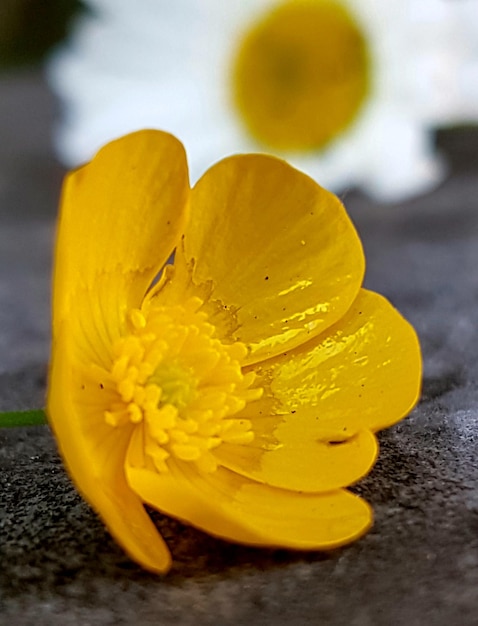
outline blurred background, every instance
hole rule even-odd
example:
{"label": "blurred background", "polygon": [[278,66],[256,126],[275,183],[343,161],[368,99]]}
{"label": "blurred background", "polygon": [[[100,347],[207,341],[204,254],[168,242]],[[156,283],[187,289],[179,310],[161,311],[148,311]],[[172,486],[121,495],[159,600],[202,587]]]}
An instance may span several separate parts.
{"label": "blurred background", "polygon": [[[7,123],[2,141],[10,157],[21,148],[30,154],[42,134],[48,131],[53,155],[67,168],[87,161],[104,142],[137,128],[156,126],[177,135],[187,148],[193,183],[210,164],[233,152],[268,151],[288,160],[327,187],[340,193],[358,189],[384,204],[395,204],[432,190],[446,178],[451,163],[439,131],[478,122],[478,12],[475,0],[391,0],[385,4],[368,0],[311,2],[275,0],[232,0],[228,3],[195,0],[118,2],[103,0],[1,0],[0,15],[0,111],[6,119],[13,113],[38,118],[38,123],[29,127],[25,146],[22,137],[23,124],[15,129],[16,140],[10,137],[14,127]],[[25,96],[13,105],[8,90],[29,72],[50,87],[34,95],[24,83]],[[356,98],[358,104],[340,117],[338,104]],[[330,16],[309,11],[313,7],[332,6]],[[302,37],[309,17],[317,25]],[[41,116],[52,116],[45,125],[39,122]],[[343,3],[345,14],[334,23]],[[290,34],[283,25],[291,22]],[[268,131],[260,132],[270,122]]]}
{"label": "blurred background", "polygon": [[43,65],[50,51],[67,35],[73,16],[83,9],[77,0],[1,0],[0,5],[0,371],[3,391],[0,395],[0,409],[26,408],[43,405],[50,337],[50,274],[55,221],[62,177],[65,171],[56,158],[52,145],[52,127],[58,115],[58,107],[44,80]]}
{"label": "blurred background", "polygon": [[40,64],[53,47],[65,37],[69,30],[72,18],[85,8],[79,0],[3,0],[0,6],[0,69],[4,72],[14,68]]}

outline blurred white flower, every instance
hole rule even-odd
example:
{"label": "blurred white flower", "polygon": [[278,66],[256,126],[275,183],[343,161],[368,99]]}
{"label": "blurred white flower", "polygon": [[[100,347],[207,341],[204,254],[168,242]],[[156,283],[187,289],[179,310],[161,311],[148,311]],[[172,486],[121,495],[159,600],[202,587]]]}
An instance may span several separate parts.
{"label": "blurred white flower", "polygon": [[49,79],[65,105],[56,139],[59,156],[71,167],[89,159],[102,144],[124,133],[147,127],[164,129],[178,136],[187,148],[193,182],[214,162],[232,153],[260,151],[278,154],[325,186],[337,191],[356,185],[381,200],[396,201],[432,188],[443,179],[446,167],[434,150],[433,129],[437,126],[478,119],[478,8],[475,0],[89,0],[91,12],[78,20],[70,42],[50,60]]}

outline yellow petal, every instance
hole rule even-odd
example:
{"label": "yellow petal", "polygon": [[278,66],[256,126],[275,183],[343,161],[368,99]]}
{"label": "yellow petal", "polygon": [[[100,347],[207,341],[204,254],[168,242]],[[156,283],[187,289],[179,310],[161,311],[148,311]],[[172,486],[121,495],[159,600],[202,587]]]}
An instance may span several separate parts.
{"label": "yellow petal", "polygon": [[[303,428],[287,429],[287,437],[279,441],[272,436],[276,441],[276,445],[266,445],[263,449],[259,446],[243,446],[224,444],[214,451],[217,461],[225,467],[245,476],[277,487],[307,492],[315,492],[330,491],[353,484],[368,473],[375,462],[378,454],[377,438],[369,431],[361,431],[349,439],[336,441],[318,439],[312,431],[308,434]],[[280,433],[280,427],[275,431]]]}
{"label": "yellow petal", "polygon": [[184,226],[189,192],[184,151],[180,143],[169,135],[155,131],[142,131],[113,142],[100,151],[91,163],[69,175],[64,186],[56,249],[56,262],[54,280],[52,361],[48,397],[48,414],[66,465],[79,489],[101,516],[117,540],[134,559],[153,571],[166,571],[170,565],[170,554],[139,500],[126,484],[124,472],[124,461],[132,426],[118,429],[106,424],[105,410],[110,404],[112,391],[101,381],[102,368],[110,369],[112,344],[124,330],[127,310],[140,304],[146,290],[176,243]]}
{"label": "yellow petal", "polygon": [[101,397],[90,388],[92,382],[83,368],[76,365],[72,357],[70,338],[61,327],[56,337],[53,352],[47,408],[50,421],[58,442],[59,448],[71,477],[84,497],[100,515],[114,537],[130,556],[148,570],[159,572],[166,572],[172,563],[168,549],[145,511],[140,499],[132,492],[125,480],[124,461],[131,433],[129,429],[116,429],[106,425],[102,412]]}
{"label": "yellow petal", "polygon": [[83,341],[82,347],[86,357],[103,363],[107,362],[111,344],[123,329],[126,310],[139,305],[149,285],[170,254],[184,228],[189,191],[186,157],[182,146],[173,136],[157,131],[140,131],[116,140],[101,149],[92,162],[70,174],[65,181],[57,236],[53,308],[53,328],[66,317],[70,320],[74,340]]}
{"label": "yellow petal", "polygon": [[295,440],[301,436],[315,438],[322,441],[340,441],[351,437],[363,430],[376,431],[394,424],[407,414],[418,400],[421,384],[421,357],[419,343],[414,329],[384,297],[366,290],[361,290],[355,302],[343,318],[328,331],[296,349],[254,367],[258,376],[255,384],[266,387],[261,399],[249,405],[238,416],[251,419],[254,430],[265,414],[276,414],[279,423],[272,433],[280,443]]}
{"label": "yellow petal", "polygon": [[329,549],[351,542],[365,533],[372,523],[372,513],[367,503],[346,491],[335,491],[320,495],[301,493],[273,488],[247,479],[225,469],[221,468],[211,474],[200,474],[186,463],[172,464],[168,473],[159,474],[148,470],[127,466],[128,482],[136,493],[146,502],[163,512],[186,522],[213,535],[236,542],[262,546],[301,549]]}
{"label": "yellow petal", "polygon": [[195,285],[211,284],[211,304],[227,310],[233,318],[236,338],[251,347],[250,362],[255,362],[294,347],[318,334],[337,321],[350,306],[357,294],[363,277],[364,261],[360,242],[352,224],[339,200],[306,176],[280,160],[263,155],[245,155],[228,158],[211,168],[192,190],[191,217],[186,229],[182,259],[179,250],[175,280],[185,286],[188,280],[187,271],[191,272]]}
{"label": "yellow petal", "polygon": [[258,376],[256,384],[266,390],[260,399],[250,404],[237,416],[251,421],[257,439],[253,446],[223,446],[215,451],[218,461],[234,471],[275,486],[310,491],[333,489],[351,484],[367,473],[375,461],[377,453],[376,441],[372,433],[395,423],[407,414],[418,400],[421,383],[421,358],[418,340],[413,329],[386,299],[372,292],[363,289],[346,315],[325,333],[275,359],[253,366]]}

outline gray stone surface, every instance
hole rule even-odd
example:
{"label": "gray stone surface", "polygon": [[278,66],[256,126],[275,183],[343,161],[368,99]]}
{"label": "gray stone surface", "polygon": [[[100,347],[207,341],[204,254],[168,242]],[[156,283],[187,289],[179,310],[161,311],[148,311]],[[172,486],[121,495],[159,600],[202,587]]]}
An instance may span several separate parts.
{"label": "gray stone surface", "polygon": [[[173,553],[176,566],[164,579],[145,573],[120,551],[90,508],[80,499],[65,473],[47,426],[0,432],[0,624],[48,626],[148,624],[292,624],[434,626],[478,624],[478,314],[478,131],[457,130],[440,135],[440,143],[452,162],[451,178],[432,194],[396,207],[381,207],[351,192],[344,198],[363,239],[368,259],[367,286],[387,295],[416,326],[422,342],[425,364],[424,394],[421,403],[407,420],[380,435],[381,456],[373,472],[356,487],[376,508],[376,524],[370,533],[356,544],[328,554],[257,550],[224,543],[158,515],[154,516]],[[0,76],[0,410],[42,405],[49,340],[49,282],[52,234],[61,173],[48,145],[54,104],[37,73]]]}

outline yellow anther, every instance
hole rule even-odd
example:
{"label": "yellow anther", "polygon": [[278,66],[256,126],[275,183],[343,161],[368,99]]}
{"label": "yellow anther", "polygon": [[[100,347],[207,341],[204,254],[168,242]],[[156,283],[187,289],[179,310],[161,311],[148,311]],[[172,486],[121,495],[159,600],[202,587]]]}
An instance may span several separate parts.
{"label": "yellow anther", "polygon": [[256,388],[252,389],[248,389],[244,391],[244,398],[246,402],[252,402],[260,399],[264,393],[264,389],[262,388]]}
{"label": "yellow anther", "polygon": [[226,392],[215,390],[217,389],[205,389],[202,394],[198,395],[192,404],[195,409],[204,410],[214,411],[216,409],[223,407],[226,402],[228,395]]}
{"label": "yellow anther", "polygon": [[251,371],[243,375],[243,383],[244,387],[250,387],[254,382],[257,376],[255,372]]}
{"label": "yellow anther", "polygon": [[254,434],[251,430],[247,432],[228,433],[223,436],[223,441],[231,444],[242,445],[251,443],[254,439]]}
{"label": "yellow anther", "polygon": [[220,431],[220,424],[216,422],[208,422],[199,424],[198,429],[198,435],[205,437],[210,437],[216,434]]}
{"label": "yellow anther", "polygon": [[177,422],[177,426],[181,426],[180,427],[184,432],[188,434],[192,434],[198,431],[198,424],[195,420],[191,419],[186,419],[182,418]]}
{"label": "yellow anther", "polygon": [[122,349],[123,354],[128,356],[131,363],[139,362],[142,360],[144,353],[144,347],[141,341],[137,337],[129,335],[125,340],[123,344]]}
{"label": "yellow anther", "polygon": [[189,437],[187,433],[182,430],[178,428],[174,428],[176,429],[171,429],[169,432],[172,441],[173,441],[179,444],[184,444],[188,443],[189,439]]}
{"label": "yellow anther", "polygon": [[223,443],[223,439],[220,437],[210,437],[206,439],[206,446],[209,450],[213,449],[217,447]]}
{"label": "yellow anther", "polygon": [[197,459],[196,464],[199,470],[205,473],[212,473],[216,470],[218,465],[216,459],[211,453],[205,452]]}
{"label": "yellow anther", "polygon": [[167,405],[159,409],[158,413],[160,422],[163,428],[168,429],[173,428],[176,423],[178,415],[178,409],[172,405]]}
{"label": "yellow anther", "polygon": [[156,445],[146,445],[145,450],[146,454],[151,458],[158,472],[164,473],[168,471],[168,468],[166,462],[170,455],[167,451],[160,447]]}
{"label": "yellow anther", "polygon": [[139,364],[138,369],[138,381],[142,383],[145,383],[148,378],[153,374],[154,368],[152,364],[147,361],[144,361]]}
{"label": "yellow anther", "polygon": [[109,425],[114,427],[118,426],[119,421],[116,414],[110,411],[105,411],[104,415],[106,423]]}
{"label": "yellow anther", "polygon": [[149,384],[145,387],[143,387],[145,395],[144,400],[145,403],[150,404],[156,406],[159,404],[161,396],[161,388],[154,384]]}
{"label": "yellow anther", "polygon": [[118,390],[124,402],[130,402],[133,398],[135,391],[135,384],[130,378],[126,378],[118,383]]}
{"label": "yellow anther", "polygon": [[180,459],[184,461],[194,461],[198,460],[201,456],[201,452],[198,448],[194,446],[177,444],[173,444],[171,447],[174,454]]}
{"label": "yellow anther", "polygon": [[230,395],[227,400],[227,413],[232,414],[236,413],[240,411],[244,408],[246,404],[246,400],[241,397],[237,397]]}
{"label": "yellow anther", "polygon": [[227,352],[231,359],[233,359],[242,362],[248,354],[248,349],[244,344],[237,342],[226,347]]}
{"label": "yellow anther", "polygon": [[124,378],[129,362],[129,358],[127,355],[123,355],[115,360],[112,370],[111,375],[114,381],[119,382]]}
{"label": "yellow anther", "polygon": [[155,441],[162,446],[166,444],[170,441],[170,437],[169,436],[165,430],[158,427],[157,426],[154,430],[150,430],[150,432],[149,433],[154,440]]}
{"label": "yellow anther", "polygon": [[137,423],[141,422],[143,418],[143,414],[141,410],[137,404],[133,403],[132,403],[128,405],[128,412],[131,422],[136,423]]}
{"label": "yellow anther", "polygon": [[195,313],[200,309],[203,304],[203,302],[200,298],[196,296],[193,296],[187,300],[183,305],[183,308],[185,312],[190,313]]}
{"label": "yellow anther", "polygon": [[133,398],[132,398],[135,403],[140,406],[144,405],[145,400],[146,396],[146,391],[144,387],[137,385],[136,384],[134,391]]}
{"label": "yellow anther", "polygon": [[143,314],[139,309],[133,309],[130,313],[130,319],[133,326],[137,329],[141,329],[145,327],[146,325],[146,319]]}

